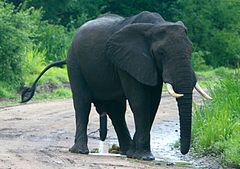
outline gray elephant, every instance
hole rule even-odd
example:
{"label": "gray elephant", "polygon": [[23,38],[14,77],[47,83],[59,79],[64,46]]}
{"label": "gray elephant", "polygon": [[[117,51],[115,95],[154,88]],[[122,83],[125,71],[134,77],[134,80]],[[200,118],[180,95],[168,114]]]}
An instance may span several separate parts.
{"label": "gray elephant", "polygon": [[[196,77],[191,65],[191,55],[192,45],[186,33],[186,29],[184,25],[181,21],[174,23],[165,21],[159,14],[145,11],[137,15],[126,18],[121,17],[117,15],[104,15],[94,20],[89,21],[80,27],[75,34],[66,61],[55,62],[47,67],[40,75],[32,86],[23,92],[22,99],[23,102],[30,100],[34,93],[36,86],[38,80],[46,70],[53,66],[61,66],[66,63],[72,92],[75,111],[76,123],[75,145],[69,150],[74,153],[81,153],[85,154],[89,153],[87,144],[88,140],[87,135],[87,127],[91,105],[92,102],[100,114],[107,113],[111,120],[116,131],[120,147],[120,153],[125,154],[129,157],[145,160],[154,160],[150,146],[150,131],[160,102],[163,83],[166,83],[169,93],[176,98],[180,117],[180,133],[181,153],[185,154],[189,152],[191,136],[192,106],[192,92],[194,87],[206,98],[210,98],[196,83]],[[125,119],[126,103],[127,99],[134,115],[135,129],[136,130],[132,139],[129,133]]]}

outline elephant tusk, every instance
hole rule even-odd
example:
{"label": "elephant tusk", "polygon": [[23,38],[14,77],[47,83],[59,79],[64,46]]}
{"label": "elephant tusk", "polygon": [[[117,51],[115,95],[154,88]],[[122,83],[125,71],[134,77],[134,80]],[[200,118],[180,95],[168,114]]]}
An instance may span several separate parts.
{"label": "elephant tusk", "polygon": [[168,83],[166,83],[168,92],[170,95],[176,98],[178,98],[184,96],[183,94],[179,94],[174,91],[172,85]]}
{"label": "elephant tusk", "polygon": [[211,97],[202,89],[198,83],[196,83],[195,88],[203,97],[207,99],[212,100],[212,97]]}

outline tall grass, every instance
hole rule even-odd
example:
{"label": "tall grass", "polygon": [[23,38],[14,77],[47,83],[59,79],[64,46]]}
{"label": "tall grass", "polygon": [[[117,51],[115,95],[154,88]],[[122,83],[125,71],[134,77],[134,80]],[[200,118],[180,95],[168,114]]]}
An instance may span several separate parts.
{"label": "tall grass", "polygon": [[220,156],[221,160],[224,165],[236,167],[240,168],[240,76],[239,72],[233,75],[221,80],[220,80],[218,84],[214,86],[214,89],[211,89],[211,94],[213,97],[213,101],[209,102],[205,102],[203,106],[197,108],[195,113],[193,117],[193,145],[196,152],[204,154],[213,153]]}
{"label": "tall grass", "polygon": [[[24,80],[25,84],[30,85],[32,84],[39,74],[44,68],[47,64],[45,61],[46,54],[46,50],[41,50],[41,51],[35,48],[34,50],[34,48],[30,50],[27,53],[24,66],[25,70]],[[61,83],[68,82],[67,72],[66,69],[58,68],[53,68],[49,70],[48,70],[40,80],[38,84],[47,83],[54,83],[58,84]]]}
{"label": "tall grass", "polygon": [[[46,64],[45,62],[46,50],[39,51],[37,48],[32,48],[30,49],[26,52],[26,54],[24,64],[23,66],[26,74],[30,73],[31,74],[37,74],[42,71],[42,70],[45,66]],[[26,76],[25,77],[26,79]]]}

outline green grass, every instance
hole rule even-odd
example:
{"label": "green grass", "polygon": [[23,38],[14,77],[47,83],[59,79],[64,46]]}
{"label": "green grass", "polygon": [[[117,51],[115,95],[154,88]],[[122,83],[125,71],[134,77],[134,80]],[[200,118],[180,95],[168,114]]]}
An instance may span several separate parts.
{"label": "green grass", "polygon": [[237,73],[235,72],[240,72],[240,68],[238,69],[234,69],[223,67],[218,67],[220,68],[205,70],[201,71],[197,71],[197,75],[202,77],[204,78],[219,77],[224,77]]}
{"label": "green grass", "polygon": [[240,72],[240,68],[236,69],[227,68],[223,67],[218,67],[220,68],[204,70],[200,71],[196,71],[196,74],[201,86],[204,88],[214,87],[216,83],[217,85],[219,81],[219,80],[224,79],[226,77],[228,77]]}
{"label": "green grass", "polygon": [[[58,99],[65,99],[72,98],[72,94],[70,88],[59,88],[54,90],[50,92],[45,92],[35,93],[34,97],[32,98],[30,102],[40,101],[44,101]],[[17,95],[13,97],[14,98],[3,100],[5,101],[0,101],[0,106],[12,105],[17,104],[19,103],[21,99],[20,100],[20,95]]]}
{"label": "green grass", "polygon": [[212,72],[215,74],[217,73],[221,75],[226,73],[230,75],[226,76],[227,77],[218,81],[211,90],[211,96],[213,97],[213,101],[206,101],[203,106],[197,107],[193,117],[193,142],[194,150],[198,153],[206,154],[213,153],[220,156],[221,160],[224,165],[236,167],[240,167],[240,103],[240,74],[238,73],[231,72],[231,70],[223,71],[222,69]]}
{"label": "green grass", "polygon": [[71,98],[72,96],[71,90],[68,88],[59,88],[57,89],[56,89],[51,92],[35,93],[35,95],[33,99],[33,101],[36,100],[47,100],[58,99],[62,99]]}
{"label": "green grass", "polygon": [[[66,68],[59,68],[56,67],[49,69],[41,78],[38,83],[38,85],[49,83],[61,84],[69,81],[68,79],[67,72]],[[25,83],[27,86],[31,86],[32,84],[38,76],[40,72],[39,73],[31,74],[26,75],[25,82]]]}
{"label": "green grass", "polygon": [[[46,50],[39,51],[38,49],[32,49],[27,52],[25,62],[25,66],[24,64],[25,70],[24,81],[26,85],[31,85],[40,73],[46,66],[45,60]],[[41,84],[50,83],[48,82],[59,84],[63,83],[68,81],[67,71],[66,68],[59,68],[56,67],[49,69],[41,78],[38,83],[38,85]]]}

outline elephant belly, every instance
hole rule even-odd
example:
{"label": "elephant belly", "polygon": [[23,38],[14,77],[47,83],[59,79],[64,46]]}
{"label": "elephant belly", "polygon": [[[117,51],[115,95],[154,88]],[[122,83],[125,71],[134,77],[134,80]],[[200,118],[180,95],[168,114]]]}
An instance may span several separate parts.
{"label": "elephant belly", "polygon": [[108,67],[105,67],[104,69],[100,66],[96,64],[95,67],[94,67],[90,69],[89,67],[85,69],[83,67],[82,71],[83,75],[92,94],[95,99],[102,100],[111,100],[120,99],[124,97],[124,95],[119,78],[117,72],[116,72],[112,69]]}

